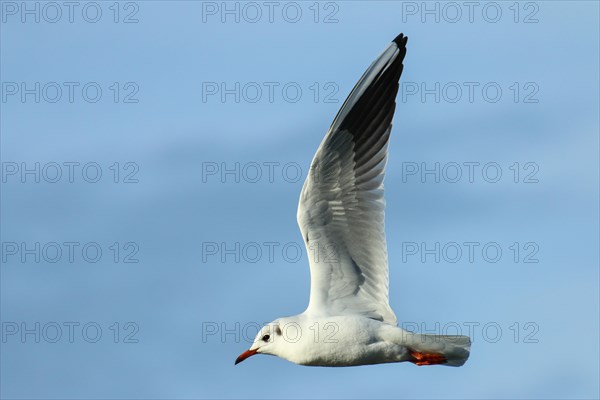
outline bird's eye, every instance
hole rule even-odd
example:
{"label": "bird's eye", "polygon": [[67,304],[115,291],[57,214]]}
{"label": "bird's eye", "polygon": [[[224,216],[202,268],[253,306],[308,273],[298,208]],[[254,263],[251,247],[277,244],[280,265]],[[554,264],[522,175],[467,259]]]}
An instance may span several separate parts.
{"label": "bird's eye", "polygon": [[266,342],[270,339],[270,335],[266,334],[268,335],[264,335],[262,338],[262,340]]}

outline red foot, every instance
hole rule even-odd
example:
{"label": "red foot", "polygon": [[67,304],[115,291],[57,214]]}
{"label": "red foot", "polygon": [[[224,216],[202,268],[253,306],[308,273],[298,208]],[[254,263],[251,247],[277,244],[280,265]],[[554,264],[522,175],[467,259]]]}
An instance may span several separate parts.
{"label": "red foot", "polygon": [[409,351],[414,360],[409,360],[418,366],[427,365],[446,364],[447,360],[443,355],[434,353],[423,353],[415,351]]}

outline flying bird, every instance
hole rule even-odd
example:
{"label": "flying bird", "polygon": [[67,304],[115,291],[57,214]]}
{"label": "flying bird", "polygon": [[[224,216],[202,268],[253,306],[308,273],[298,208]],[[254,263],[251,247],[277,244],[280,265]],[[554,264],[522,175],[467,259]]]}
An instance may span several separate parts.
{"label": "flying bird", "polygon": [[469,356],[471,342],[468,336],[420,334],[409,332],[397,326],[397,319],[388,302],[388,268],[384,221],[385,203],[383,185],[388,146],[400,78],[406,53],[407,37],[400,33],[366,70],[340,109],[313,159],[309,173],[301,191],[297,215],[298,222],[309,256],[311,283],[309,306],[302,314],[278,319],[261,328],[251,347],[236,359],[235,365],[255,354],[274,355],[300,365],[337,367],[398,362],[410,362],[417,365],[462,366]]}

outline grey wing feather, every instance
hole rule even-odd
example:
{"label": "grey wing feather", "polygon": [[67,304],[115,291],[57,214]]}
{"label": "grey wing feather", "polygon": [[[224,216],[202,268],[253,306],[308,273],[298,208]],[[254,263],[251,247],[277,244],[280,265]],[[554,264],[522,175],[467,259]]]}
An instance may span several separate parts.
{"label": "grey wing feather", "polygon": [[385,205],[383,183],[391,125],[395,109],[395,100],[403,67],[407,38],[400,34],[390,45],[370,66],[356,85],[338,113],[312,161],[310,172],[303,187],[298,208],[298,222],[308,251],[311,270],[311,295],[307,312],[333,315],[360,314],[395,325],[396,317],[389,306],[388,295],[388,270],[384,220]]}

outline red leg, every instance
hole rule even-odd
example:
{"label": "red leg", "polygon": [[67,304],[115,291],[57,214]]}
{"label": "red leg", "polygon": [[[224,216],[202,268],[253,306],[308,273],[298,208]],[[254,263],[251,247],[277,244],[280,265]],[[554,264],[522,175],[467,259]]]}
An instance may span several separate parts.
{"label": "red leg", "polygon": [[444,364],[448,361],[443,355],[435,353],[424,353],[410,350],[410,353],[413,358],[414,359],[409,361],[419,366],[428,365]]}

